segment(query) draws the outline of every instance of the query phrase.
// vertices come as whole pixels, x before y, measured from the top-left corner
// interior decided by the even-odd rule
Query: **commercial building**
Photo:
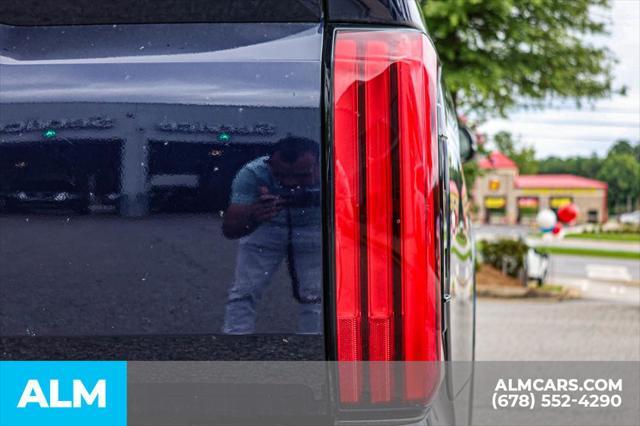
[[[153,210],[166,210],[171,206],[178,206],[182,209],[218,212],[226,208],[232,181],[238,170],[249,161],[268,153],[277,140],[290,134],[303,137],[316,137],[320,129],[308,124],[316,111],[312,108],[288,108],[285,115],[279,107],[256,106],[151,104],[103,103],[0,103],[0,202],[4,195],[23,191],[26,186],[51,187],[51,180],[73,182],[78,191],[91,193],[91,206],[101,210],[108,205],[115,205],[119,214],[126,217],[146,216]]]
[[[567,204],[574,203],[580,212],[576,223],[604,223],[607,219],[607,183],[600,181],[570,174],[520,175],[517,165],[509,158],[499,151],[495,151],[479,161],[479,166],[483,173],[475,180],[473,197],[477,209],[477,220],[484,223],[497,224],[529,224],[534,222],[539,210],[549,208],[556,211]]]

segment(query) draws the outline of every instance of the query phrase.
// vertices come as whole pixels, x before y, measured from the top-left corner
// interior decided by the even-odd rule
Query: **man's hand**
[[[264,187],[259,187],[260,195],[258,199],[255,203],[247,205],[237,204],[231,204],[225,213],[222,227],[223,233],[227,238],[234,239],[243,237],[251,233],[260,225],[273,219],[284,208],[284,200],[280,197],[269,192],[268,188]]]
[[[261,194],[257,202],[251,205],[251,219],[254,224],[258,225],[271,220],[283,209],[283,200],[279,196],[271,194],[267,187],[260,187],[259,189]]]

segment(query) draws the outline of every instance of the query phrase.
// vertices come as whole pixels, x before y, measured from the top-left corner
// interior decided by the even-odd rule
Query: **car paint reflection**
[[[85,40],[99,39],[109,28],[81,27],[49,29],[1,27],[3,45],[31,35],[30,41],[4,52],[0,64],[0,326],[1,336],[115,336],[216,335],[222,328],[228,288],[233,281],[239,242],[224,237],[222,227],[234,177],[246,164],[272,153],[275,142],[290,135],[321,141],[320,81],[321,31],[316,24],[238,24],[184,26],[117,26],[119,44],[92,45]],[[257,310],[258,323],[252,333],[270,335],[295,334],[300,330],[290,320],[299,303],[292,295],[290,275],[285,261],[272,271],[271,284]],[[319,243],[304,254],[320,266],[321,250]],[[319,225],[306,238],[318,242],[323,239]],[[29,347],[47,357],[46,348],[35,344]],[[147,355],[150,359],[161,355],[156,345]],[[211,37],[196,40],[187,36],[202,33]],[[179,44],[163,45],[172,34]],[[54,46],[48,37],[69,41]],[[315,275],[316,286],[321,288],[321,273]],[[314,164],[314,173],[320,174],[320,162]],[[322,352],[322,344],[308,346]],[[118,58],[110,63],[99,58]],[[126,56],[135,50],[135,59]]]

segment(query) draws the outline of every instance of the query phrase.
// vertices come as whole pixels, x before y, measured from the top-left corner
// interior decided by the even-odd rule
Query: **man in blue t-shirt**
[[[321,218],[319,180],[319,145],[310,139],[289,136],[277,142],[271,155],[257,158],[241,168],[235,177],[232,186],[230,204],[223,219],[223,233],[227,238],[240,239],[234,281],[228,295],[223,332],[230,334],[249,334],[255,332],[256,306],[263,291],[282,262],[286,258],[294,295],[298,302],[298,332],[306,334],[320,333],[322,324],[321,285]]]

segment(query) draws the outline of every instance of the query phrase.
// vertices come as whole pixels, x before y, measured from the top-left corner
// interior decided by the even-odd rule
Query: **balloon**
[[[557,222],[556,214],[550,209],[544,209],[546,210],[541,210],[538,214],[536,218],[537,223],[542,232],[548,232],[552,231]]]
[[[568,224],[576,220],[579,213],[577,206],[573,204],[568,204],[558,210],[558,219],[561,223]]]
[[[553,228],[551,232],[552,232],[553,235],[559,235],[562,230],[562,225],[559,223],[557,223]]]

